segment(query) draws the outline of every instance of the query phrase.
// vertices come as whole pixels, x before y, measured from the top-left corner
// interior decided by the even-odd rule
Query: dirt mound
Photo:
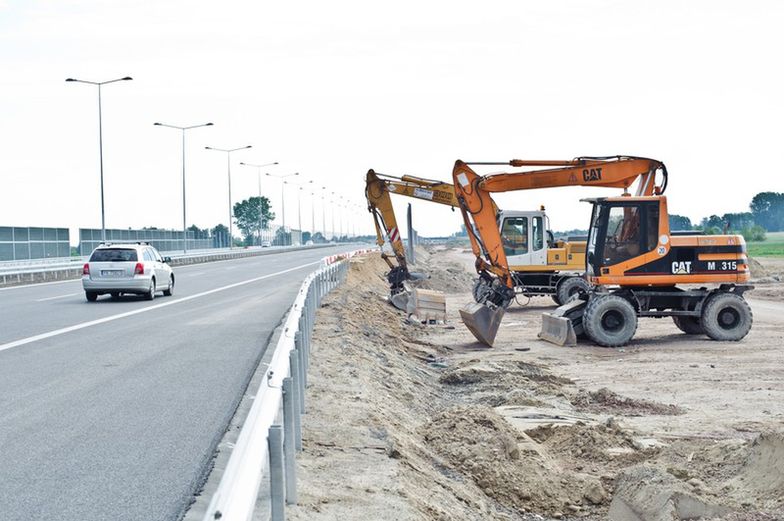
[[[637,445],[630,433],[620,428],[614,423],[589,425],[582,422],[578,422],[573,425],[545,425],[526,431],[529,436],[538,442],[551,453],[575,458],[586,461],[601,462],[617,459],[621,456],[630,455],[635,455],[638,462],[646,457],[642,454],[638,454]],[[628,458],[623,460],[628,463]]]
[[[715,504],[711,501],[696,496],[689,486],[662,470],[651,466],[640,465],[628,468],[620,474],[616,482],[614,495],[607,517],[612,521],[670,521],[714,518],[729,513],[729,509]]]
[[[746,458],[736,478],[732,479],[729,483],[732,487],[750,495],[755,498],[757,503],[769,508],[784,507],[784,432],[760,434],[749,446]]]
[[[560,472],[551,458],[534,450],[520,450],[518,443],[518,433],[498,414],[492,409],[479,406],[458,406],[438,414],[423,430],[424,441],[460,473],[471,478],[482,491],[505,506],[520,511],[546,512],[552,514],[569,511],[571,506],[579,510],[585,495],[595,482],[572,473]]]
[[[670,404],[666,404],[645,400],[638,400],[621,396],[607,388],[602,388],[596,391],[581,391],[571,401],[572,405],[579,410],[595,413],[607,413],[628,416],[661,415],[678,415],[684,412],[680,407]]]
[[[749,265],[750,275],[752,279],[758,279],[766,277],[770,275],[768,271],[763,266],[760,262],[753,258],[748,257]]]

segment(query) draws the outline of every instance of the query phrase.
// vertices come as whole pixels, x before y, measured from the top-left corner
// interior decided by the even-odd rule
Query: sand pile
[[[607,388],[603,388],[592,392],[581,391],[572,399],[572,403],[578,410],[596,413],[616,414],[626,416],[661,415],[673,415],[682,414],[683,410],[676,405],[666,404],[645,400],[638,400],[621,396]]]
[[[596,482],[578,474],[562,472],[548,455],[536,451],[522,450],[517,446],[519,433],[491,408],[476,406],[458,406],[439,414],[423,429],[425,442],[463,475],[470,477],[483,492],[509,508],[522,512],[529,511],[561,515],[565,512],[579,512],[587,494],[592,495],[591,491]]]
[[[426,274],[429,278],[417,284],[417,287],[449,293],[455,293],[470,292],[473,286],[476,277],[465,271],[462,265],[450,260],[445,259],[440,255],[435,254],[422,247],[417,247],[417,265],[410,266],[411,270]]]
[[[728,521],[768,521],[784,504],[784,435],[768,434],[751,441],[668,437],[648,444],[656,436],[635,431],[608,416],[630,423],[637,416],[664,416],[675,421],[683,411],[673,405],[624,397],[608,389],[587,392],[541,363],[533,363],[528,353],[492,351],[463,351],[448,340],[455,329],[407,324],[404,314],[387,303],[386,265],[375,255],[352,260],[347,283],[328,296],[318,314],[304,428],[304,452],[300,459],[301,505],[291,508],[291,519],[361,521],[368,519],[435,520],[528,520],[555,519],[660,521],[718,514]],[[437,255],[420,257],[438,269]],[[569,420],[557,427],[553,418]],[[450,274],[432,280],[450,280]]]
[[[765,508],[784,508],[784,432],[762,434],[753,441],[746,449],[746,456],[737,476],[728,483],[734,495],[743,502],[751,503],[752,498],[754,503]]]

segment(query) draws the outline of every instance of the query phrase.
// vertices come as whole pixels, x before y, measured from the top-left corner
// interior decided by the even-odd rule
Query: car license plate
[[[111,278],[118,278],[123,276],[124,274],[124,270],[102,270],[100,274],[104,277]]]

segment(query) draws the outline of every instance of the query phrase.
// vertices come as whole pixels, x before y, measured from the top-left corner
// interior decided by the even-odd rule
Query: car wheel
[[[174,288],[175,284],[174,277],[173,275],[170,275],[169,282],[169,288],[163,291],[164,296],[172,296],[174,292]]]
[[[586,306],[583,318],[583,326],[588,337],[596,343],[605,347],[619,347],[627,344],[635,334],[637,327],[637,318],[635,309],[629,301],[617,295],[596,295],[591,298]]]
[[[91,302],[95,302],[97,300],[98,294],[95,292],[89,291],[85,291],[87,301]]]
[[[746,301],[739,295],[732,293],[717,293],[708,299],[702,310],[701,323],[703,330],[711,339],[721,341],[739,341],[747,335],[752,325],[753,317],[751,309]]]
[[[144,298],[147,300],[153,300],[155,296],[156,288],[155,278],[152,278],[148,292],[144,294]]]

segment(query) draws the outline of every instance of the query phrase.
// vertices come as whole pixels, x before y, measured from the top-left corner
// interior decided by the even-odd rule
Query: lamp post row
[[[102,242],[106,242],[104,180],[103,155],[102,114],[102,107],[101,86],[122,81],[131,81],[133,77],[127,76],[120,78],[98,82],[67,77],[66,82],[74,82],[97,86],[98,96],[99,155],[100,186],[101,196],[101,234]],[[212,122],[188,126],[181,126],[157,122],[153,125],[181,130],[182,139],[182,171],[183,251],[187,254],[186,185],[185,131],[202,127],[213,126]],[[208,146],[204,149],[227,153],[227,169],[229,200],[229,246],[233,248],[232,202],[231,195],[231,153],[245,149],[252,148],[252,144],[247,146],[230,149],[222,149]],[[289,184],[284,178],[300,175],[296,172],[291,174],[277,175],[266,173],[267,176],[274,177],[281,179],[281,215],[282,225],[285,230],[285,184]],[[277,165],[277,162],[269,163],[260,165],[240,162],[241,165],[258,168],[259,197],[261,198],[261,167]],[[303,184],[291,183],[298,187],[298,216],[301,233],[301,192],[306,184],[312,184],[313,180]],[[323,235],[326,240],[325,195],[326,187],[322,186],[322,213]],[[311,204],[313,234],[315,232],[315,192],[311,192]],[[262,216],[260,211],[259,226],[259,244],[261,245]],[[332,215],[332,232],[334,238],[334,205]],[[341,234],[342,232],[342,218],[341,220]],[[333,196],[337,195],[332,191]]]

